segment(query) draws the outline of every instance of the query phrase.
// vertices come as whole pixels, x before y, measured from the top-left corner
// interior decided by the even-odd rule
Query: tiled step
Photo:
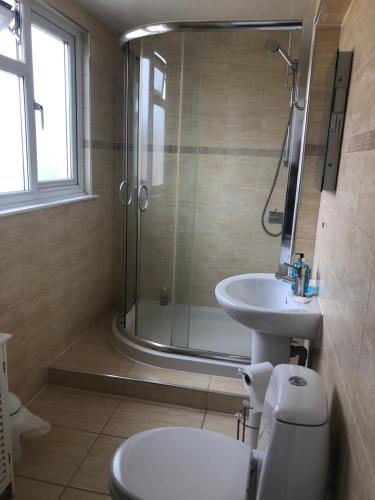
[[[183,406],[210,411],[229,413],[235,413],[241,410],[244,396],[236,394],[212,390],[151,381],[121,376],[92,373],[50,366],[49,371],[49,385],[72,388],[109,394],[138,399]]]
[[[240,411],[245,395],[241,380],[182,371],[160,368],[135,362],[117,351],[111,342],[111,317],[106,316],[92,327],[77,341],[55,360],[49,368],[49,385],[73,388],[151,401],[184,406],[210,411],[233,413]]]

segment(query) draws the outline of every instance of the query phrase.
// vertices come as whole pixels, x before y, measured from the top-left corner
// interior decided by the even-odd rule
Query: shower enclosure
[[[134,342],[159,351],[229,361],[248,362],[251,349],[251,336],[248,329],[238,324],[219,308],[214,295],[215,286],[222,278],[238,274],[276,271],[282,263],[290,258],[298,193],[299,157],[303,134],[306,70],[301,65],[301,22],[250,23],[173,23],[144,27],[126,33],[123,38],[125,86],[123,159],[119,175],[121,208],[118,215],[118,231],[122,250],[119,254],[119,310],[117,318],[118,332]],[[297,69],[266,48],[273,40],[284,47],[293,61],[300,60]]]

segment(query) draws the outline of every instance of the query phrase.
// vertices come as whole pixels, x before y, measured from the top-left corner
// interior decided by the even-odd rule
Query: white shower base
[[[162,306],[158,303],[142,301],[138,306],[138,313],[137,336],[164,345],[170,345],[226,354],[231,354],[249,357],[251,353],[251,331],[235,321],[219,308],[198,306],[174,305]]]

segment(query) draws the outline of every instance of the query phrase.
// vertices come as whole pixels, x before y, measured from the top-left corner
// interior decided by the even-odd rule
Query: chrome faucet
[[[290,283],[294,285],[293,291],[295,296],[303,297],[307,296],[306,292],[308,287],[308,284],[310,279],[311,269],[309,265],[305,263],[300,258],[300,261],[294,264],[286,263],[283,264],[289,268],[294,270],[294,277],[288,274],[284,274],[276,272],[275,274],[275,278]]]

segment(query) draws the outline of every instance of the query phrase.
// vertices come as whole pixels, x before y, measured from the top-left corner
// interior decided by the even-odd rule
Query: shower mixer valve
[[[297,253],[299,256],[298,260],[292,264],[288,263],[283,263],[291,270],[290,274],[275,273],[275,278],[286,282],[291,283],[294,295],[298,297],[309,297],[313,295],[312,291],[309,287],[309,285],[311,274],[311,269],[310,265],[304,262],[304,253]]]

